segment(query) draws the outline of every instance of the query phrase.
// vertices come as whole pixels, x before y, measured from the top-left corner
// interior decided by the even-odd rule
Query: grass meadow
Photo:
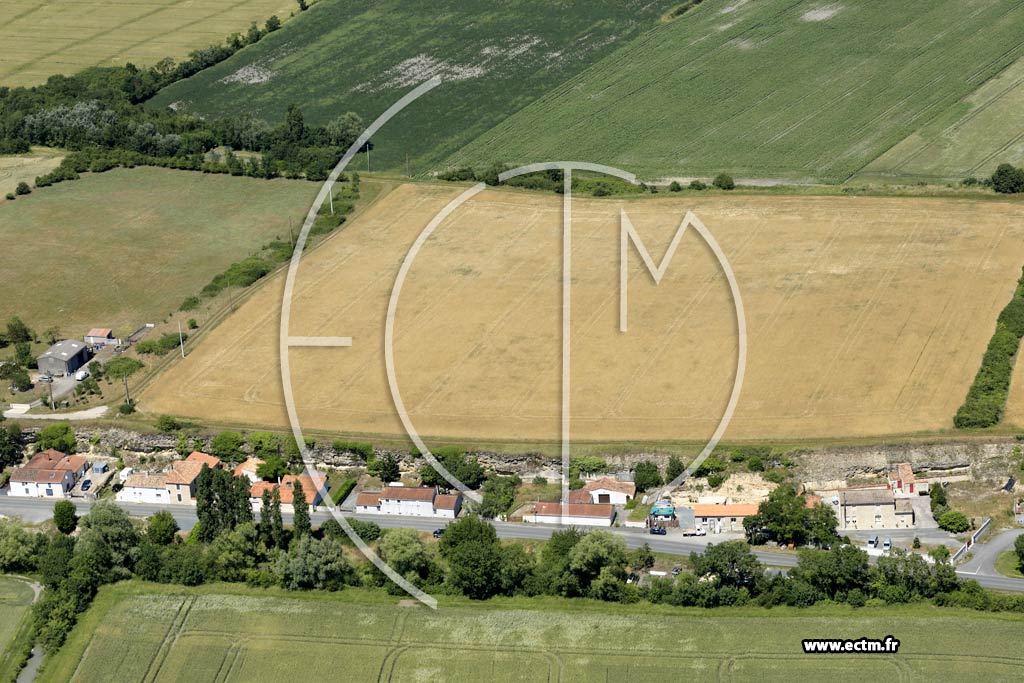
[[[29,86],[42,83],[53,74],[70,75],[86,67],[122,65],[130,61],[138,66],[149,66],[166,57],[181,59],[191,51],[222,42],[230,33],[243,33],[253,21],[261,25],[274,13],[284,20],[297,6],[293,0],[157,0],[112,3],[95,0],[6,0],[3,5],[6,18],[0,28],[0,86]]]
[[[173,104],[204,115],[246,112],[269,121],[281,121],[289,104],[300,105],[308,121],[321,124],[351,109],[371,121],[411,88],[435,74],[445,79],[445,83],[398,116],[374,138],[371,168],[405,171],[407,158],[411,173],[422,173],[478,135],[625,42],[658,24],[661,14],[674,3],[667,0],[640,3],[617,0],[517,0],[484,4],[470,0],[323,0],[288,25],[222,63],[163,90],[153,101],[154,106]]]
[[[8,193],[14,192],[19,182],[25,182],[32,187],[35,177],[46,174],[54,170],[60,164],[64,157],[64,153],[57,149],[42,147],[33,147],[29,153],[20,155],[0,155],[0,206],[3,202],[10,201],[5,198]]]
[[[4,273],[5,294],[0,300],[0,321],[17,314],[39,332],[54,325],[64,334],[78,338],[92,327],[112,327],[117,335],[127,335],[146,322],[157,323],[226,268],[274,238],[289,239],[289,221],[298,225],[319,186],[303,181],[265,180],[142,167],[82,175],[82,179],[41,189],[0,206],[5,248],[0,256],[0,272]]]
[[[1024,7],[1013,0],[938,0],[934,2],[853,0],[828,4],[812,0],[708,0],[681,17],[641,36],[518,112],[450,158],[450,163],[483,163],[499,159],[516,164],[567,158],[611,164],[650,178],[710,176],[724,170],[736,176],[843,182],[918,130],[927,141],[933,137],[932,120],[940,131],[995,99],[997,126],[984,116],[961,127],[902,168],[896,161],[878,168],[947,176],[945,168],[986,170],[997,157],[1021,160],[1020,127],[1006,124],[1006,114],[1019,110],[1018,74],[980,91],[984,84],[1024,55],[1020,31]],[[997,98],[1008,87],[1014,94]]]
[[[19,669],[22,650],[25,646],[28,635],[29,608],[33,599],[33,590],[26,581],[8,576],[0,576],[0,680],[12,680]]]
[[[742,608],[713,611],[641,605],[631,607],[560,599],[504,599],[475,604],[462,599],[442,598],[440,610],[398,605],[396,598],[355,589],[333,594],[250,590],[240,586],[215,585],[192,589],[131,582],[105,587],[59,653],[43,664],[39,683],[94,680],[268,682],[286,680],[404,681],[465,680],[513,681],[676,680],[790,680],[826,676],[832,681],[957,679],[969,676],[988,681],[1017,681],[1024,672],[1024,661],[1019,646],[1022,617],[914,606],[867,608],[825,607],[803,610]],[[883,638],[891,634],[902,642],[898,655],[803,655],[802,638]]]

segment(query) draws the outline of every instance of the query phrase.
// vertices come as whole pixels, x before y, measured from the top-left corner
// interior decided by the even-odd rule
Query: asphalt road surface
[[[1020,529],[1003,532],[993,537],[986,543],[975,545],[972,559],[956,571],[961,578],[975,580],[984,587],[996,590],[1024,593],[1024,580],[1002,576],[995,571],[994,562],[1000,552],[1012,548],[1015,537],[1024,531]],[[671,532],[665,536],[654,536],[641,529],[610,528],[606,530],[623,538],[628,548],[635,548],[647,543],[654,552],[684,556],[704,550],[714,537],[687,537]],[[0,514],[20,518],[27,522],[39,522],[52,517],[53,501],[45,499],[0,496]],[[139,503],[117,503],[132,516],[147,517],[161,510],[171,511],[182,530],[190,530],[198,520],[193,506],[169,506]],[[422,531],[432,531],[447,524],[446,520],[432,518],[398,517],[382,515],[358,515],[349,514],[345,516],[375,522],[383,528],[410,528]],[[546,539],[562,527],[555,525],[544,525],[504,522],[493,522],[499,538]],[[766,565],[783,568],[797,566],[797,557],[793,552],[754,550],[754,554]],[[311,513],[312,523],[319,524],[331,518],[331,512],[322,509]],[[74,499],[79,514],[87,514],[91,503],[80,499]],[[284,522],[291,523],[291,514],[284,513]]]

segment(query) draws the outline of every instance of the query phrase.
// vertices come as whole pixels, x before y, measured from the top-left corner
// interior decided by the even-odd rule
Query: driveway
[[[71,421],[83,421],[97,419],[103,417],[109,410],[109,406],[98,406],[84,410],[72,412],[57,412],[21,413],[9,410],[3,413],[4,417],[9,418],[15,418],[21,420],[48,420]]]

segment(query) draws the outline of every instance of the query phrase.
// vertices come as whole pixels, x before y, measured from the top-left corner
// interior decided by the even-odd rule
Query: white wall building
[[[449,518],[454,519],[461,512],[462,498],[461,494],[439,494],[436,487],[416,487],[388,486],[380,491],[362,491],[356,497],[355,513]]]
[[[24,467],[15,469],[11,476],[9,486],[9,495],[17,497],[41,497],[66,498],[76,482],[74,476],[70,470],[41,470]]]
[[[116,501],[123,502],[164,504],[170,502],[170,494],[167,488],[167,475],[163,473],[151,474],[137,473],[129,476],[122,489],[116,495]]]
[[[614,517],[614,507],[610,504],[567,503],[563,506],[556,502],[537,502],[533,514],[524,515],[523,521],[541,524],[555,524],[567,526],[588,526],[611,527]]]

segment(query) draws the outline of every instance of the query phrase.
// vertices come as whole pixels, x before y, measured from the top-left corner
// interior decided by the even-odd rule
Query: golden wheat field
[[[576,198],[573,207],[570,396],[571,433],[575,440],[694,440],[710,436],[727,401],[736,365],[736,321],[728,285],[710,250],[692,229],[685,234],[660,284],[656,286],[634,250],[629,252],[629,331],[619,333],[619,211],[623,208],[658,264],[686,211],[693,210],[715,236],[735,269],[748,323],[748,363],[739,404],[725,438],[760,439],[873,436],[947,428],[975,372],[999,311],[1009,299],[1024,259],[1024,204],[940,199],[738,196],[695,196],[689,193],[671,198]],[[442,438],[554,440],[559,436],[561,353],[562,201],[556,196],[488,189],[447,217],[420,252],[402,289],[395,322],[395,374],[411,418],[421,434]],[[353,336],[352,348],[300,348],[289,351],[299,417],[307,429],[394,435],[403,432],[388,390],[384,359],[384,321],[392,286],[404,255],[427,222],[462,188],[410,183],[392,190],[302,261],[293,302],[291,335]],[[279,370],[278,328],[283,285],[281,279],[260,291],[142,394],[142,410],[255,425],[287,425]]]

